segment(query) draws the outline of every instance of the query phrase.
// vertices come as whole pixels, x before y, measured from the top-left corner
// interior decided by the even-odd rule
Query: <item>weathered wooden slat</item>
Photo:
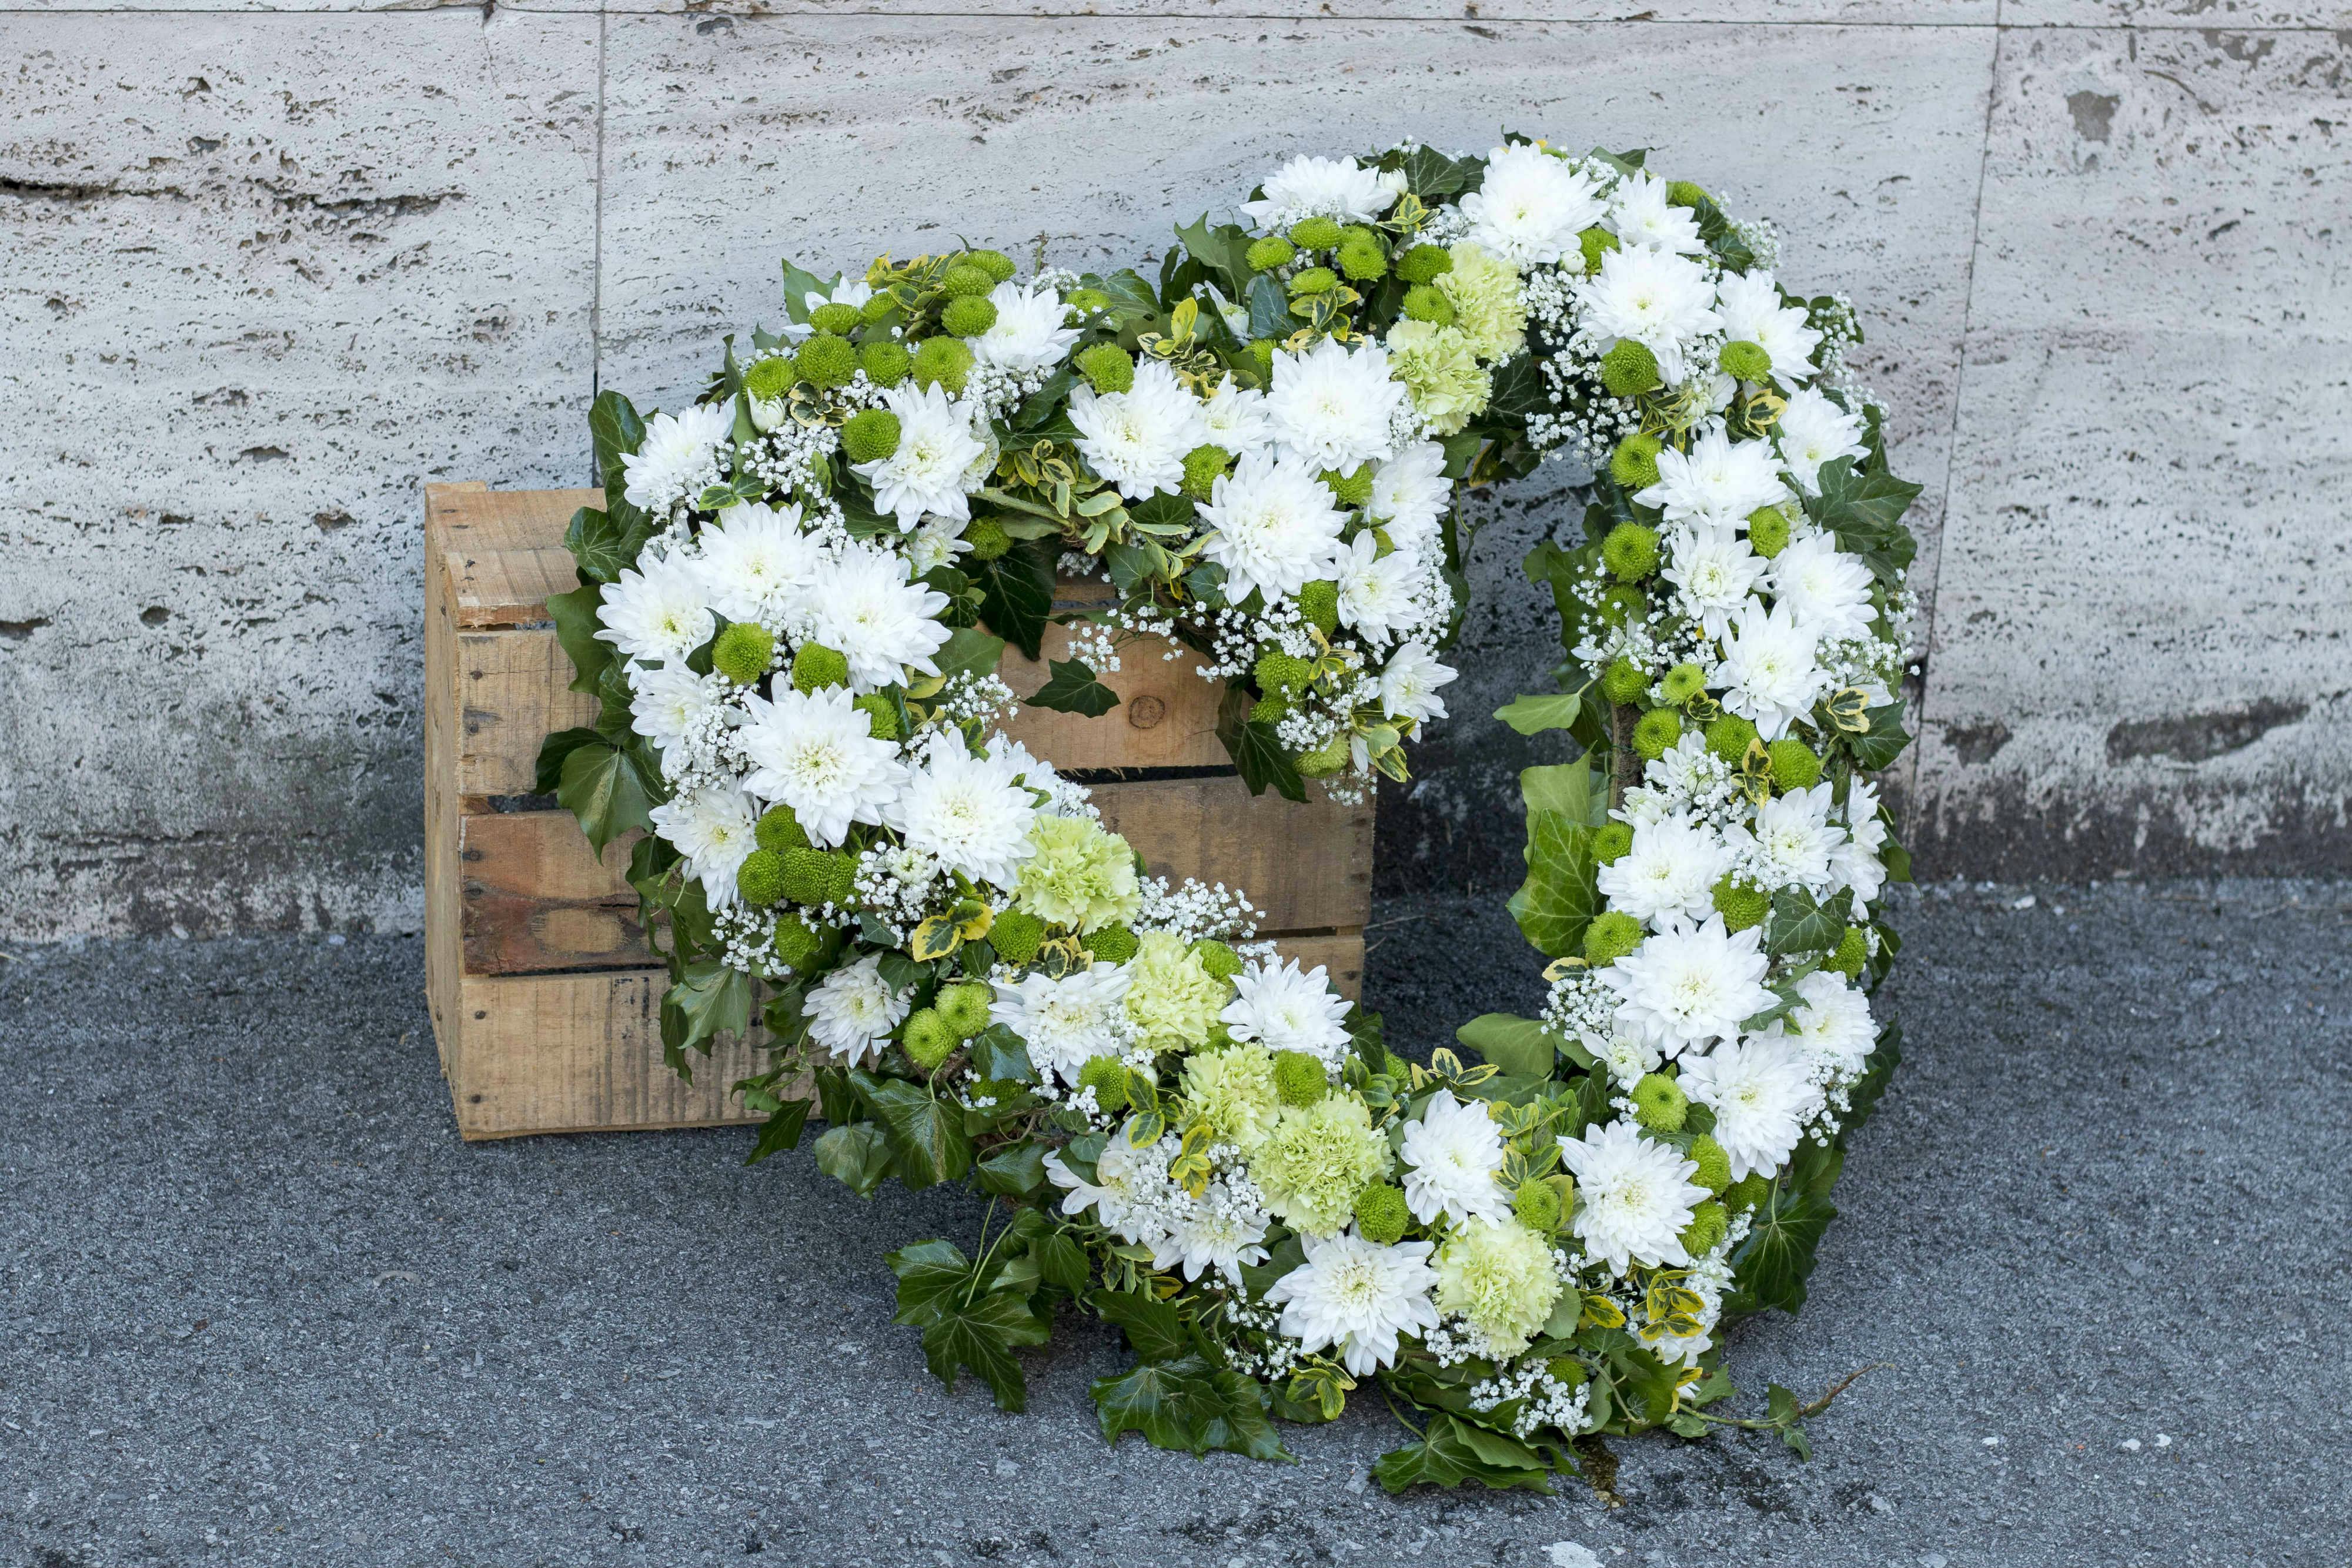
[[[1265,935],[1361,927],[1368,917],[1371,810],[1322,801],[1301,805],[1270,795],[1253,799],[1234,778],[1101,783],[1093,791],[1108,825],[1125,835],[1155,872],[1222,883],[1248,894]],[[615,843],[599,862],[569,812],[551,810],[479,814],[458,820],[457,873],[462,890],[465,971],[475,975],[635,966],[652,961],[635,923],[635,899],[625,881],[627,844]]]
[[[428,486],[428,554],[436,548],[448,558],[456,622],[461,627],[513,626],[544,620],[544,600],[579,586],[573,563],[562,540],[571,517],[579,507],[602,505],[602,492],[591,489],[541,491],[497,491],[462,485]]]
[[[1114,768],[1230,766],[1230,757],[1215,731],[1223,683],[1206,681],[1195,673],[1203,661],[1196,653],[1160,638],[1138,639],[1119,648],[1120,670],[1100,675],[1120,704],[1097,718],[1024,705],[1004,730],[1035,754],[1066,771]],[[1014,693],[1025,698],[1045,684],[1054,660],[1069,656],[1070,630],[1057,626],[1049,628],[1041,646],[1042,660],[1033,662],[1009,648],[999,670]]]
[[[594,724],[599,707],[593,696],[568,690],[573,668],[551,629],[458,630],[454,639],[457,717],[455,775],[457,794],[478,798],[528,794],[535,789],[537,758],[542,742],[551,731]]]

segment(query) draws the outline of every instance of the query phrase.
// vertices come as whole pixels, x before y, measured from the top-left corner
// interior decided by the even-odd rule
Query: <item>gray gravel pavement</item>
[[[1557,1496],[1378,1492],[1365,1469],[1399,1434],[1373,1399],[1331,1428],[1288,1430],[1296,1468],[1101,1444],[1086,1385],[1122,1361],[1109,1333],[1075,1322],[1029,1364],[1031,1413],[1000,1416],[972,1385],[943,1394],[890,1315],[889,1248],[973,1228],[973,1206],[942,1194],[857,1200],[796,1155],[745,1170],[746,1132],[540,1139],[468,1148],[454,1137],[421,998],[421,945],[396,938],[142,942],[17,950],[0,977],[0,1564],[677,1563],[740,1559],[829,1565],[1715,1564],[2340,1564],[2352,1558],[2345,1126],[2352,1120],[2352,887],[2270,883],[2066,889],[1933,889],[1906,902],[1907,952],[1889,999],[1910,1036],[1909,1061],[1852,1156],[1807,1313],[1741,1330],[1732,1368],[1748,1389],[1778,1379],[1809,1395],[1853,1368],[1881,1363],[1817,1423],[1811,1465],[1762,1438],[1618,1443],[1620,1508],[1571,1481]],[[1530,1004],[1539,987],[1507,919],[1485,902],[1387,902],[1373,969],[1396,1040],[1427,1042],[1475,1011]]]

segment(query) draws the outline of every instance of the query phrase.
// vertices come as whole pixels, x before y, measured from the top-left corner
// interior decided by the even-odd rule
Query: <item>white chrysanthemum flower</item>
[[[647,423],[637,452],[622,455],[625,499],[632,505],[655,514],[665,514],[677,500],[690,497],[717,478],[716,448],[730,436],[732,427],[732,404],[693,404],[675,413],[656,413]]]
[[[776,508],[760,501],[731,506],[719,517],[717,526],[704,528],[698,537],[700,553],[697,567],[709,604],[730,621],[768,622],[796,610],[823,557],[814,537],[804,529],[801,508],[793,503]]]
[[[1395,1361],[1401,1333],[1424,1334],[1439,1325],[1432,1297],[1439,1278],[1428,1261],[1433,1244],[1423,1240],[1382,1247],[1349,1232],[1328,1238],[1302,1237],[1307,1261],[1275,1282],[1265,1294],[1266,1303],[1284,1307],[1280,1332],[1297,1341],[1307,1354],[1335,1346],[1351,1375],[1366,1376]]]
[[[1183,481],[1185,455],[1209,440],[1202,405],[1165,364],[1154,358],[1137,366],[1129,391],[1102,394],[1081,383],[1073,392],[1067,407],[1071,423],[1079,433],[1077,449],[1096,473],[1117,486],[1126,499],[1140,500],[1160,490],[1176,490]]]
[[[1755,342],[1770,355],[1773,378],[1791,387],[1806,382],[1813,373],[1811,360],[1822,335],[1808,325],[1808,312],[1802,305],[1785,305],[1772,273],[1759,270],[1745,274],[1725,273],[1717,282],[1717,308],[1727,340]]]
[[[1278,350],[1275,354],[1267,410],[1276,438],[1319,469],[1351,473],[1364,462],[1384,460],[1395,455],[1398,416],[1410,409],[1410,396],[1404,385],[1392,380],[1387,350],[1369,342],[1352,350],[1327,336],[1303,355]]]
[[[1605,1040],[1589,1033],[1583,1036],[1583,1042],[1623,1089],[1629,1090],[1662,1064],[1663,1057],[1655,1046],[1635,1035],[1624,1033],[1614,1033]]]
[[[1296,961],[1253,960],[1234,979],[1235,998],[1220,1014],[1234,1040],[1255,1040],[1270,1051],[1297,1051],[1314,1056],[1336,1071],[1345,1061],[1349,1039],[1345,1024],[1350,1004],[1331,988],[1323,966],[1303,973]]]
[[[929,516],[907,539],[906,555],[909,577],[919,579],[939,566],[953,564],[956,559],[972,549],[961,535],[966,523],[947,517]]]
[[[1008,281],[997,285],[988,297],[998,311],[994,324],[970,343],[977,361],[1021,372],[1042,371],[1059,363],[1081,334],[1079,329],[1065,325],[1068,309],[1056,290],[1046,283],[1025,286]]]
[[[1238,603],[1255,590],[1270,601],[1296,594],[1306,582],[1331,577],[1339,559],[1344,515],[1309,462],[1290,455],[1276,456],[1263,450],[1243,456],[1233,472],[1213,481],[1210,500],[1197,505],[1198,517],[1208,532],[1202,545],[1202,556],[1224,568],[1226,600]]]
[[[1552,263],[1580,251],[1580,232],[1600,221],[1606,210],[1594,178],[1586,169],[1535,146],[1522,143],[1496,148],[1489,155],[1479,190],[1462,196],[1459,208],[1471,224],[1465,237],[1520,268]]]
[[[900,422],[899,442],[889,456],[852,465],[850,470],[874,486],[877,509],[895,515],[901,531],[914,528],[928,512],[963,521],[971,517],[965,484],[968,470],[987,454],[987,445],[974,431],[971,409],[950,398],[938,382],[919,388],[910,378],[885,394],[885,405]]]
[[[1365,508],[1367,517],[1381,523],[1399,549],[1428,559],[1438,539],[1440,520],[1453,501],[1453,483],[1444,477],[1445,455],[1440,444],[1425,441],[1404,444],[1394,456],[1376,466],[1371,497]]]
[[[1559,1137],[1563,1162],[1576,1177],[1578,1204],[1572,1228],[1590,1256],[1602,1260],[1621,1274],[1636,1262],[1650,1268],[1692,1262],[1680,1239],[1697,1203],[1706,1200],[1707,1191],[1690,1181],[1698,1167],[1674,1147],[1647,1138],[1633,1123],[1619,1121],[1588,1130],[1578,1138]]]
[[[1243,215],[1261,233],[1279,233],[1309,217],[1329,217],[1343,223],[1370,223],[1387,212],[1405,187],[1405,175],[1359,166],[1353,158],[1328,159],[1317,155],[1295,157],[1263,183],[1261,196],[1240,204]]]
[[[1771,564],[1771,589],[1778,605],[1790,610],[1797,622],[1824,642],[1867,635],[1876,612],[1872,602],[1873,577],[1868,566],[1857,556],[1840,551],[1832,536],[1818,532],[1790,543]]]
[[[843,842],[852,822],[885,823],[905,782],[906,770],[894,743],[873,737],[869,714],[853,707],[851,692],[836,685],[804,694],[786,686],[777,690],[772,701],[750,695],[742,698],[747,720],[737,732],[736,744],[751,767],[744,786],[763,801],[789,805],[813,844],[829,848]]]
[[[889,1032],[904,1020],[909,1010],[908,997],[895,990],[880,972],[878,953],[836,969],[808,993],[803,1006],[809,1023],[809,1037],[824,1049],[855,1067],[877,1060],[887,1047]]]
[[[1787,791],[1766,800],[1757,807],[1752,823],[1728,829],[1726,839],[1736,851],[1749,852],[1769,868],[1769,883],[1772,888],[1797,883],[1819,894],[1826,891],[1832,877],[1832,856],[1846,834],[1828,821],[1833,786],[1826,780],[1807,789]]]
[[[679,552],[658,557],[649,550],[640,555],[635,568],[622,568],[615,581],[604,588],[599,612],[600,628],[594,637],[614,644],[628,659],[651,662],[680,662],[711,638],[716,627],[702,578],[695,563]]]
[[[1034,970],[1012,985],[997,985],[990,1016],[1025,1040],[1032,1063],[1041,1071],[1050,1071],[1066,1084],[1075,1084],[1086,1061],[1097,1055],[1117,1055],[1126,1041],[1125,999],[1131,981],[1127,968],[1098,961],[1057,979]]]
[[[1133,1241],[1147,1234],[1157,1237],[1161,1229],[1152,1218],[1166,1183],[1167,1155],[1155,1145],[1136,1148],[1122,1134],[1110,1137],[1096,1161],[1096,1179],[1088,1182],[1067,1165],[1058,1152],[1048,1152],[1044,1161],[1049,1178],[1066,1192],[1061,1209],[1075,1218],[1093,1207],[1100,1223]]]
[[[1255,452],[1273,441],[1272,429],[1263,392],[1242,387],[1230,377],[1221,382],[1202,410],[1208,442],[1238,457]]]
[[[1820,494],[1818,472],[1822,464],[1839,456],[1859,460],[1868,454],[1863,440],[1864,423],[1860,415],[1844,411],[1824,393],[1810,386],[1794,389],[1774,431],[1783,463],[1793,482],[1807,495]]]
[[[1600,340],[1633,339],[1652,350],[1668,383],[1683,382],[1694,367],[1685,360],[1689,345],[1718,329],[1714,284],[1701,266],[1682,256],[1642,247],[1607,251],[1597,273],[1572,285],[1584,333]]]
[[[1408,1124],[1399,1153],[1407,1168],[1402,1181],[1408,1207],[1416,1219],[1428,1226],[1443,1216],[1458,1224],[1472,1218],[1498,1219],[1508,1210],[1509,1197],[1496,1178],[1506,1156],[1499,1131],[1483,1102],[1463,1103],[1443,1088],[1430,1101],[1421,1118]]]
[[[1620,997],[1616,1028],[1636,1034],[1671,1057],[1712,1041],[1737,1038],[1745,1020],[1771,1007],[1776,999],[1763,983],[1768,961],[1760,945],[1760,926],[1728,935],[1719,915],[1695,925],[1672,925],[1647,937],[1636,951],[1597,971],[1599,978]]]
[[[1015,884],[1020,863],[1034,852],[1028,834],[1037,810],[1030,792],[1018,782],[1020,765],[1000,750],[973,755],[956,730],[932,735],[889,810],[888,825],[900,831],[907,845],[970,877],[1007,890]]]
[[[1888,837],[1886,825],[1879,820],[1879,795],[1876,784],[1858,778],[1849,782],[1846,813],[1850,837],[1832,853],[1832,872],[1838,881],[1853,889],[1857,906],[1869,904],[1877,897],[1886,880],[1886,869],[1879,855]]]
[[[1676,919],[1703,920],[1712,909],[1712,888],[1724,871],[1723,846],[1711,831],[1684,816],[1674,816],[1635,828],[1632,848],[1613,862],[1599,867],[1597,885],[1612,907],[1654,926]]]
[[[757,805],[738,788],[720,786],[698,789],[653,807],[649,812],[656,831],[686,857],[688,872],[702,883],[708,904],[714,909],[732,908],[739,900],[735,875],[746,858],[757,848],[754,828],[759,812]]]
[[[633,678],[632,727],[665,753],[713,734],[731,683],[719,674],[696,674],[682,662],[638,671]]]
[[[1693,256],[1703,255],[1706,247],[1700,235],[1696,213],[1692,209],[1674,204],[1668,200],[1669,183],[1639,170],[1618,183],[1612,194],[1610,226],[1624,246]]]
[[[1389,717],[1422,721],[1445,716],[1448,711],[1443,699],[1436,695],[1437,689],[1455,679],[1458,672],[1440,661],[1427,647],[1416,640],[1397,647],[1380,674],[1380,690],[1383,713]]]
[[[908,668],[925,674],[940,674],[933,657],[952,633],[938,617],[950,602],[942,593],[909,578],[908,559],[877,545],[854,540],[820,566],[807,597],[811,632],[817,643],[843,653],[848,662],[852,686],[859,694],[879,690],[902,682]]]
[[[1826,679],[1818,664],[1815,633],[1797,624],[1790,610],[1777,607],[1769,612],[1753,601],[1737,618],[1729,634],[1723,640],[1724,656],[1707,676],[1710,688],[1724,688],[1723,706],[1751,721],[1767,742],[1781,737],[1794,720],[1809,713],[1824,690]]]
[[[827,291],[805,290],[802,298],[803,318],[820,307],[832,302],[861,308],[873,297],[874,289],[860,277],[841,277]],[[787,321],[780,328],[780,335],[794,344],[802,341],[814,333],[814,328],[803,321]]]
[[[1196,1280],[1212,1271],[1236,1281],[1243,1267],[1264,1262],[1269,1253],[1262,1244],[1271,1223],[1261,1207],[1240,1197],[1225,1182],[1213,1182],[1176,1218],[1165,1238],[1156,1246],[1152,1267],[1164,1271],[1180,1266],[1188,1280]]]
[[[1717,1121],[1712,1134],[1728,1155],[1734,1181],[1755,1172],[1771,1175],[1794,1153],[1806,1120],[1819,1108],[1818,1092],[1798,1048],[1784,1036],[1761,1035],[1722,1046],[1704,1057],[1684,1059],[1679,1074],[1680,1084],[1690,1100],[1712,1108]]]
[[[1756,555],[1746,536],[1728,523],[1698,523],[1679,529],[1671,537],[1662,576],[1675,586],[1675,607],[1683,616],[1700,624],[1708,639],[1720,640],[1727,632],[1732,615],[1744,607],[1769,566],[1764,559]]]
[[[1866,997],[1835,971],[1817,970],[1795,982],[1801,1002],[1789,1019],[1789,1033],[1822,1075],[1852,1076],[1861,1073],[1876,1042],[1877,1030]]]
[[[1338,612],[1341,624],[1354,628],[1376,643],[1387,640],[1413,622],[1418,612],[1415,596],[1419,562],[1401,547],[1384,557],[1378,556],[1378,542],[1368,528],[1339,550],[1337,568]]]
[[[1687,455],[1668,446],[1657,455],[1658,482],[1635,495],[1636,501],[1660,507],[1667,523],[1740,524],[1759,508],[1776,504],[1789,496],[1769,442],[1733,442],[1721,426],[1704,431]]]

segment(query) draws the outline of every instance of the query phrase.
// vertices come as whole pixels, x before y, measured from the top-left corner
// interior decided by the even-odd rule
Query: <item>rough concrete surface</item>
[[[282,937],[20,947],[0,968],[0,1562],[32,1565],[790,1563],[889,1565],[1690,1564],[1973,1568],[2341,1563],[2352,1535],[2352,1445],[2338,1396],[2352,1374],[2337,1142],[2352,1106],[2346,884],[1935,888],[1903,902],[1906,953],[1885,1007],[1906,1027],[1908,1058],[1880,1115],[1858,1135],[1805,1314],[1742,1329],[1731,1362],[1751,1398],[1776,1379],[1810,1396],[1856,1367],[1874,1367],[1815,1426],[1818,1457],[1803,1465],[1763,1437],[1619,1442],[1618,1508],[1571,1480],[1557,1498],[1368,1489],[1366,1466],[1400,1434],[1369,1397],[1333,1428],[1287,1429],[1296,1468],[1101,1444],[1085,1387],[1122,1363],[1109,1333],[1069,1321],[1055,1345],[1027,1354],[1031,1410],[1004,1416],[971,1385],[943,1393],[890,1314],[888,1248],[973,1228],[973,1206],[943,1195],[858,1201],[793,1155],[746,1170],[743,1130],[459,1145],[433,1063],[415,939]],[[1541,983],[1495,902],[1422,898],[1381,906],[1372,999],[1415,1050],[1477,1010],[1529,1003]]]
[[[1788,277],[1853,295],[1872,334],[1866,373],[1890,402],[1898,467],[1922,482],[1920,586],[1935,589],[1912,825],[1933,872],[2345,866],[2347,422],[2341,0],[1479,0],[1118,1],[1081,15],[1012,0],[606,7],[578,0],[436,5],[15,3],[0,8],[0,933],[414,929],[418,920],[419,481],[575,484],[586,475],[584,410],[599,385],[673,402],[709,362],[716,335],[775,315],[778,254],[828,267],[961,234],[1021,241],[1078,266],[1135,255],[1293,149],[1337,150],[1412,134],[1477,148],[1506,125],[1633,145],[1785,227]],[[1420,792],[1390,806],[1389,863],[1398,873],[1484,886],[1512,860],[1508,778],[1519,753],[1483,716],[1551,666],[1549,617],[1516,572],[1528,542],[1572,521],[1552,476],[1496,499],[1452,726],[1431,738]]]

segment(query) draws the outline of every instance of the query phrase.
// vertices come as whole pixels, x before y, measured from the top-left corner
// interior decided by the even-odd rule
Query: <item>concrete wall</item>
[[[418,917],[419,480],[469,477],[516,486],[585,480],[584,409],[599,385],[674,403],[703,373],[719,333],[776,316],[778,254],[823,269],[969,235],[1080,267],[1134,257],[1294,148],[1337,152],[1405,136],[1483,149],[1498,125],[1636,146],[1786,229],[1785,276],[1858,301],[1906,474],[1923,482],[1921,581],[1936,591],[1916,771],[1906,796],[1924,870],[1943,874],[2347,867],[2352,601],[2352,198],[2346,150],[2352,14],[2327,0],[1549,0],[1115,3],[1055,16],[986,0],[598,11],[590,1],[433,8],[72,7],[18,3],[0,18],[0,933],[415,925]],[[1501,497],[1484,540],[1457,721],[1426,747],[1420,787],[1385,803],[1389,874],[1491,886],[1517,858],[1510,773],[1525,754],[1483,716],[1517,689],[1541,689],[1558,646],[1516,560],[1562,514],[1555,482]]]

